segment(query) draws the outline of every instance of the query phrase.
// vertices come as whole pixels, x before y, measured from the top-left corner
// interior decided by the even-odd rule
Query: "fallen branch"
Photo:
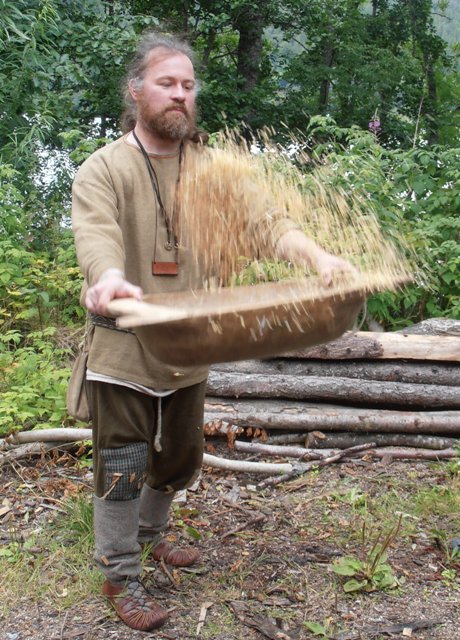
[[[454,449],[433,450],[429,449],[382,447],[383,448],[373,449],[371,453],[374,457],[390,459],[404,459],[411,460],[415,459],[420,460],[433,460],[450,459],[458,457],[458,452]]]
[[[30,457],[44,454],[57,447],[53,444],[44,442],[32,442],[11,449],[4,454],[0,456],[0,467],[11,462]]]
[[[204,602],[200,610],[199,618],[197,626],[195,636],[199,636],[204,625],[206,618],[208,609],[215,603],[212,602]]]
[[[6,442],[12,444],[19,444],[37,442],[75,442],[93,439],[92,438],[92,430],[83,428],[57,428],[53,429],[47,429],[16,432],[6,438]]]
[[[371,453],[374,457],[380,458],[411,459],[417,459],[434,460],[458,457],[458,454],[454,448],[436,449],[430,449],[411,447],[391,447],[389,446],[377,448],[376,438],[372,438],[372,442],[368,441],[354,444],[348,447],[344,447],[325,449],[318,449],[288,446],[283,446],[254,442],[248,442],[236,441],[232,444],[235,450],[244,452],[250,454],[263,454],[271,456],[287,457],[295,458],[301,460],[323,460],[331,456],[334,456],[341,451],[359,450],[357,447],[368,446],[374,447]]]
[[[303,469],[298,466],[293,466],[291,471],[277,477],[269,478],[259,483],[259,488],[264,488],[268,486],[274,486],[292,479],[315,467],[316,468],[322,467],[337,461],[345,457],[364,451],[371,449],[374,445],[374,443],[370,443],[365,445],[360,445],[343,450],[319,461],[308,463],[306,465],[302,465]]]
[[[239,525],[226,533],[221,538],[224,539],[252,526],[252,525],[262,521],[266,519],[266,515],[259,513],[255,515],[248,521]]]
[[[204,454],[203,459],[203,464],[211,467],[229,471],[238,471],[248,473],[270,473],[279,474],[288,473],[293,470],[293,465],[290,463],[276,463],[254,462],[228,459],[218,457],[208,454]],[[307,465],[298,465],[304,467],[306,471],[308,464]]]
[[[161,557],[160,562],[160,566],[162,570],[166,576],[169,580],[172,586],[177,587],[179,583],[177,577],[176,577],[170,572],[168,567],[163,557]]]
[[[324,451],[315,451],[304,447],[284,446],[266,444],[255,441],[251,442],[247,442],[235,440],[232,447],[237,451],[240,451],[251,454],[257,454],[259,453],[272,456],[291,457],[306,460],[319,460],[324,458],[328,454]]]
[[[406,622],[398,624],[387,624],[371,626],[366,626],[363,630],[366,634],[379,635],[385,634],[386,635],[391,635],[401,634],[407,637],[411,637],[413,632],[420,630],[427,629],[443,624],[441,620],[435,621],[427,621],[420,621]]]
[[[364,434],[360,434],[349,432],[337,433],[324,433],[315,431],[299,437],[301,438],[296,442],[302,442],[306,448],[332,449],[336,448],[341,449],[372,441],[378,446],[413,447],[427,449],[439,450],[451,448],[460,443],[460,439],[417,434],[382,434],[378,433]],[[282,442],[273,440],[270,436],[265,444],[282,444]],[[300,434],[295,434],[298,439]]]

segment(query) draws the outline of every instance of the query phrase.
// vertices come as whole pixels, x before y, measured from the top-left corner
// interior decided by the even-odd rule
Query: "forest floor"
[[[161,604],[170,610],[170,618],[162,629],[149,633],[134,632],[121,623],[99,593],[101,578],[92,564],[91,477],[89,467],[68,453],[63,453],[1,468],[2,501],[0,505],[0,630],[0,640],[135,640],[150,636],[163,640],[209,639],[218,640],[298,640],[316,637],[332,640],[377,640],[412,637],[418,640],[460,640],[460,558],[449,549],[449,540],[460,536],[460,476],[457,463],[379,462],[364,459],[331,465],[272,488],[258,489],[259,477],[204,468],[200,481],[187,493],[186,502],[175,502],[170,537],[187,542],[199,535],[200,563],[194,568],[178,570],[155,563],[145,563],[144,580]],[[395,579],[393,588],[385,589],[377,571],[385,560],[369,571],[376,589],[344,592],[346,579],[330,569],[339,559],[348,556],[366,562],[377,539],[384,540],[393,529],[388,551],[389,576]],[[219,454],[225,455],[226,444],[218,443]],[[393,531],[401,514],[401,529]]]

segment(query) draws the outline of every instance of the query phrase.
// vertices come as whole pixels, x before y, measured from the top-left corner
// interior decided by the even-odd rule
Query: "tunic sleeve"
[[[97,282],[104,271],[110,268],[116,268],[125,272],[125,252],[122,233],[118,220],[117,196],[109,170],[104,160],[96,154],[88,159],[79,170],[74,181],[72,191],[72,224],[78,261],[85,278],[86,286],[91,286]]]

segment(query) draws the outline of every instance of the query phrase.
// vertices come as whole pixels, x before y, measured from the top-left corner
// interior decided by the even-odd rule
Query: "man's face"
[[[145,72],[142,85],[139,89],[130,86],[130,92],[138,107],[138,119],[141,124],[154,135],[164,139],[180,140],[188,136],[195,129],[195,118],[196,84],[193,66],[191,61],[186,55],[165,50],[153,51],[150,63]]]

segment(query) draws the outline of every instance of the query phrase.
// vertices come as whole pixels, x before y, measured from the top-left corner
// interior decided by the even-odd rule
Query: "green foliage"
[[[68,536],[69,542],[73,543],[77,542],[90,550],[94,543],[94,520],[92,496],[82,493],[66,500],[65,505],[65,509],[66,515],[56,523],[57,529],[62,533],[64,538]]]
[[[64,205],[69,202],[70,184],[73,168],[62,145],[61,133],[79,128],[89,138],[118,135],[118,123],[121,111],[120,84],[127,56],[133,48],[136,37],[145,27],[157,25],[153,16],[127,14],[119,4],[106,3],[101,0],[87,0],[80,2],[61,0],[0,0],[0,101],[2,105],[2,117],[0,121],[0,162],[13,166],[18,172],[11,179],[21,191],[28,211],[28,230],[35,247],[47,247],[59,235],[61,222],[65,217]]]
[[[439,147],[386,150],[374,136],[357,128],[338,127],[330,118],[316,117],[311,122],[308,138],[305,143],[314,149],[313,160],[324,167],[322,171],[324,180],[335,186],[363,194],[377,214],[386,233],[398,244],[402,237],[412,249],[412,259],[415,264],[415,279],[400,293],[386,292],[372,297],[368,302],[369,313],[388,329],[395,329],[432,317],[460,318],[460,220],[458,214],[460,207],[460,148]]]
[[[0,570],[4,578],[3,585],[8,585],[8,590],[2,592],[2,601],[4,607],[18,601],[19,597],[26,595],[30,600],[37,599],[43,607],[53,602],[55,608],[67,608],[87,598],[89,593],[96,594],[100,592],[101,576],[88,561],[94,547],[92,503],[91,495],[78,494],[59,503],[60,509],[57,517],[47,518],[25,542],[15,541],[5,545],[0,557]]]
[[[60,243],[52,252],[34,250],[31,242],[27,243],[28,232],[27,213],[21,193],[10,181],[16,172],[7,166],[0,167],[0,308],[0,433],[4,434],[12,430],[40,426],[60,426],[66,418],[65,396],[69,371],[68,364],[71,346],[66,339],[60,340],[65,334],[63,326],[83,322],[84,312],[78,300],[81,283],[81,276],[77,266],[70,230],[61,230]]]
[[[340,576],[348,578],[343,585],[344,592],[349,593],[362,591],[369,592],[380,590],[390,590],[396,588],[401,584],[394,575],[391,567],[387,562],[387,550],[397,537],[401,526],[402,516],[400,516],[396,525],[385,535],[380,534],[367,552],[362,560],[352,556],[345,556],[334,562],[331,568],[333,572]],[[368,536],[365,524],[362,531],[362,541],[363,547],[368,543]]]
[[[81,285],[81,276],[77,264],[70,234],[63,234],[61,246],[56,249],[56,256],[50,257],[48,253],[31,251],[8,239],[0,240],[0,314],[3,332],[11,327],[25,334],[37,328],[43,330],[51,324],[65,324],[82,318],[84,313],[78,302],[78,296]]]
[[[80,165],[82,163],[93,153],[99,148],[111,142],[110,138],[88,138],[83,131],[76,129],[71,129],[73,130],[61,132],[59,136],[62,141],[65,148],[69,150],[69,157],[76,165]]]
[[[44,331],[29,333],[25,341],[19,331],[11,330],[0,335],[0,435],[16,430],[28,429],[38,426],[45,428],[61,426],[66,418],[65,397],[70,370],[67,366],[69,355],[69,349],[56,347],[56,328],[50,327]]]
[[[327,620],[324,624],[322,624],[312,621],[305,621],[303,624],[308,631],[315,636],[321,637],[322,638],[331,639],[335,637],[335,625],[331,625]]]

